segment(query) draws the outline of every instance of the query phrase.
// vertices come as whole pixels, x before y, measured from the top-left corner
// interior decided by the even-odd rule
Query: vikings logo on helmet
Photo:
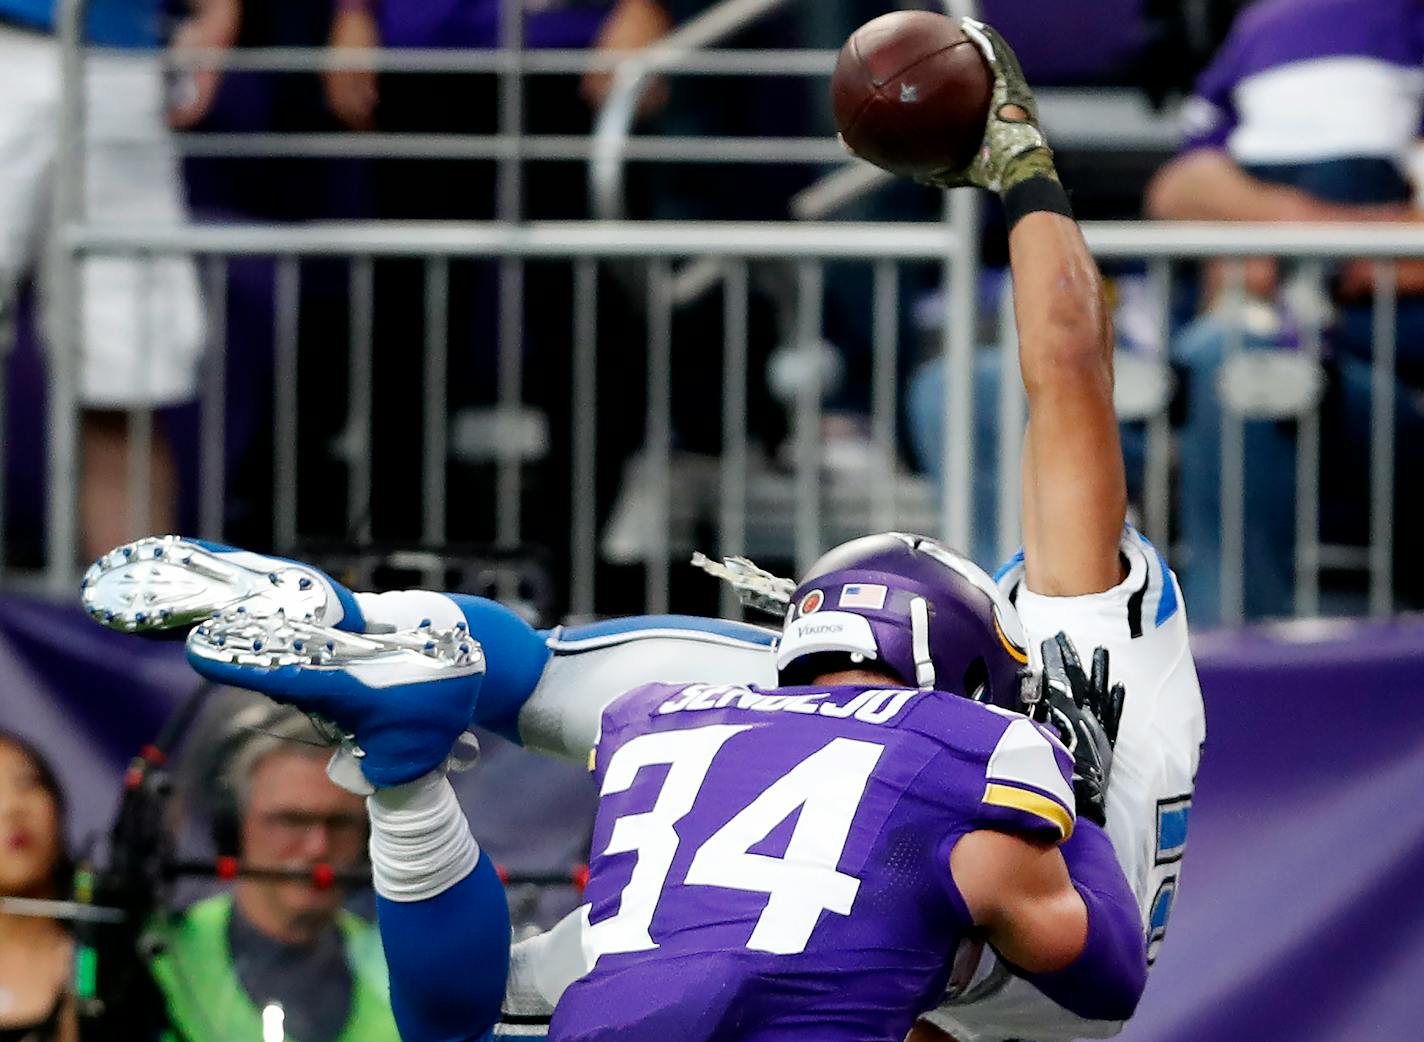
[[[872,662],[909,685],[948,691],[1011,709],[1019,706],[1019,676],[1028,663],[1026,635],[1016,611],[987,574],[962,555],[929,538],[889,532],[854,540],[830,551],[811,568],[790,600],[801,608],[787,619],[778,650],[777,666],[783,684],[805,683],[833,662],[828,656],[857,663]]]

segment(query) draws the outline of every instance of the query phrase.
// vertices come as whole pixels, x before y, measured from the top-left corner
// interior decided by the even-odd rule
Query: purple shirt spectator
[[[500,0],[384,0],[379,7],[379,19],[383,43],[389,47],[410,47],[495,48],[500,44]],[[580,48],[590,46],[613,5],[611,0],[525,0],[525,46],[529,48]]]
[[[1184,109],[1185,149],[1225,149],[1242,165],[1296,164],[1342,159],[1383,159],[1400,164],[1420,132],[1420,69],[1424,61],[1424,6],[1416,0],[1263,0],[1242,15],[1221,52],[1199,80],[1196,93]]]

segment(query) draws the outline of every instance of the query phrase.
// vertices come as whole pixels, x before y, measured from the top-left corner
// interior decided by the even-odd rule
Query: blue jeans
[[[1244,428],[1245,464],[1245,497],[1244,562],[1221,561],[1221,407],[1216,384],[1230,335],[1227,324],[1208,315],[1186,326],[1172,344],[1172,357],[1182,372],[1187,409],[1184,423],[1178,432],[1178,534],[1176,567],[1194,625],[1209,626],[1220,622],[1222,567],[1243,568],[1245,616],[1255,618],[1288,614],[1291,610],[1294,584],[1295,494],[1295,425],[1289,422],[1247,421]],[[1276,341],[1248,336],[1243,343],[1247,350],[1273,348]]]
[[[973,473],[972,545],[961,549],[984,568],[992,570],[1002,557],[997,538],[998,468],[998,433],[994,405],[998,401],[999,361],[997,352],[978,351],[975,360],[974,468]],[[917,463],[938,485],[943,479],[946,386],[943,358],[934,358],[914,373],[907,389],[905,407],[910,446]]]
[[[1289,615],[1293,611],[1296,490],[1296,424],[1256,419],[1244,423],[1245,491],[1244,562],[1221,560],[1221,408],[1216,384],[1228,340],[1229,326],[1208,315],[1185,327],[1173,343],[1172,358],[1183,372],[1186,397],[1185,421],[1177,433],[1179,461],[1177,568],[1193,623],[1205,627],[1220,622],[1222,568],[1243,568],[1244,615],[1249,619]],[[1322,411],[1322,539],[1352,543],[1367,541],[1371,401],[1369,330],[1358,330],[1357,316],[1349,314],[1335,333],[1330,390]],[[1396,527],[1405,532],[1419,512],[1412,491],[1410,448],[1424,439],[1424,420],[1417,394],[1396,383]],[[1400,325],[1401,368],[1406,371],[1419,344],[1402,310]],[[1275,346],[1272,340],[1246,336],[1243,347],[1252,351]],[[1412,560],[1410,543],[1401,541],[1399,560]],[[1336,605],[1357,610],[1359,604]]]

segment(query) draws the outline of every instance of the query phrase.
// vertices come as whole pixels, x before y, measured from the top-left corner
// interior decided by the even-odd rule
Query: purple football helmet
[[[833,549],[813,565],[794,592],[777,653],[777,667],[782,685],[806,684],[821,673],[868,663],[916,687],[945,691],[1010,709],[1019,709],[1019,679],[1028,662],[1026,635],[1016,611],[988,574],[960,554],[931,539],[897,532],[859,538]]]

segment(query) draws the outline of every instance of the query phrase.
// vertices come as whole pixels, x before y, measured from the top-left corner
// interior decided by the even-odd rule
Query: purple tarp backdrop
[[[1424,814],[1409,809],[1424,789],[1424,620],[1389,624],[1306,624],[1202,639],[1197,648],[1208,709],[1208,743],[1194,803],[1181,893],[1143,1005],[1123,1037],[1134,1042],[1401,1042],[1424,1037]],[[177,647],[108,634],[71,609],[0,596],[0,724],[36,739],[54,758],[70,792],[76,836],[104,828],[116,802],[119,775],[128,756],[154,734],[173,705],[196,685]],[[575,859],[593,796],[579,772],[499,745],[470,777],[464,799],[480,839],[511,866],[536,870]]]

